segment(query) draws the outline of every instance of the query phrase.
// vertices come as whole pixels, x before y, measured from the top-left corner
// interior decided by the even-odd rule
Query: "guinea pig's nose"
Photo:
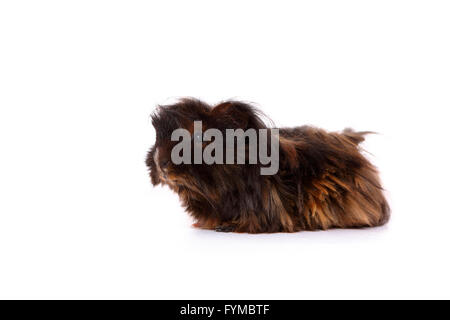
[[[167,168],[168,162],[169,164],[169,159],[161,159],[160,164],[161,169],[163,169]]]

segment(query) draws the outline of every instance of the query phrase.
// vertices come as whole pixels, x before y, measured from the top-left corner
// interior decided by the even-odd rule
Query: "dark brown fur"
[[[385,199],[376,168],[361,154],[358,144],[363,141],[365,132],[355,132],[348,128],[341,133],[325,131],[317,128],[307,126],[280,129],[280,167],[278,173],[272,176],[260,175],[260,165],[224,165],[188,164],[174,165],[170,160],[171,151],[176,142],[169,141],[173,129],[184,128],[193,131],[193,120],[202,120],[204,128],[216,128],[224,132],[226,128],[257,129],[267,128],[257,112],[252,106],[241,102],[228,101],[212,107],[196,99],[183,99],[178,103],[167,106],[161,106],[152,116],[152,121],[156,131],[156,142],[149,152],[146,161],[153,185],[162,184],[167,185],[178,194],[186,210],[196,221],[195,226],[200,228],[251,233],[276,232],[291,232],[335,228],[375,227],[385,224],[389,218],[389,206]]]

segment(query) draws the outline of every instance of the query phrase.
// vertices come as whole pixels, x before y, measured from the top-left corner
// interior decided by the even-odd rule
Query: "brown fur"
[[[193,131],[193,121],[201,120],[205,129],[216,128],[224,132],[226,128],[257,129],[266,128],[257,111],[250,105],[234,101],[228,101],[212,107],[196,99],[184,99],[173,105],[159,107],[152,117],[157,136],[155,145],[149,151],[146,162],[150,170],[151,181],[154,185],[163,184],[167,185],[179,195],[183,205],[196,222],[195,226],[200,228],[252,233],[273,232],[291,232],[335,228],[352,228],[381,226],[388,221],[390,211],[381,186],[376,168],[361,154],[359,145],[367,132],[355,132],[348,128],[341,133],[331,132],[308,126],[280,129],[280,167],[278,173],[272,176],[264,176],[259,174],[260,165],[243,164],[225,165],[188,164],[174,165],[170,160],[171,149],[177,142],[170,141],[171,132],[180,127]]]

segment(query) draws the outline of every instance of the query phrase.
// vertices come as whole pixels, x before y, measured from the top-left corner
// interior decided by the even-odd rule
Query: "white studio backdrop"
[[[0,11],[0,298],[79,299],[135,298],[140,299],[181,298],[185,299],[450,298],[448,179],[448,110],[450,106],[450,3],[446,1],[191,1],[1,1]],[[379,169],[392,207],[392,220],[386,227],[363,230],[339,230],[266,235],[224,234],[194,229],[175,195],[168,188],[151,187],[144,162],[146,153],[155,139],[149,116],[155,106],[183,96],[193,96],[212,103],[231,98],[254,102],[280,126],[316,125],[332,131],[349,127],[380,132],[368,138],[364,146]]]

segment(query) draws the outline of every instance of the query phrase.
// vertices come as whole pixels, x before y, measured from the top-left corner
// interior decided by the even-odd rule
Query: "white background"
[[[193,1],[2,1],[0,5],[0,298],[225,298],[274,299],[329,298],[450,298],[450,243],[448,127],[450,100],[450,7],[449,1]],[[231,97],[254,102],[280,126],[311,124],[335,131],[349,127],[380,132],[364,144],[379,169],[392,207],[392,220],[386,227],[366,230],[341,230],[264,235],[228,234],[196,230],[170,189],[151,186],[143,160],[155,137],[148,117],[155,106],[182,96],[195,96],[212,104]]]

